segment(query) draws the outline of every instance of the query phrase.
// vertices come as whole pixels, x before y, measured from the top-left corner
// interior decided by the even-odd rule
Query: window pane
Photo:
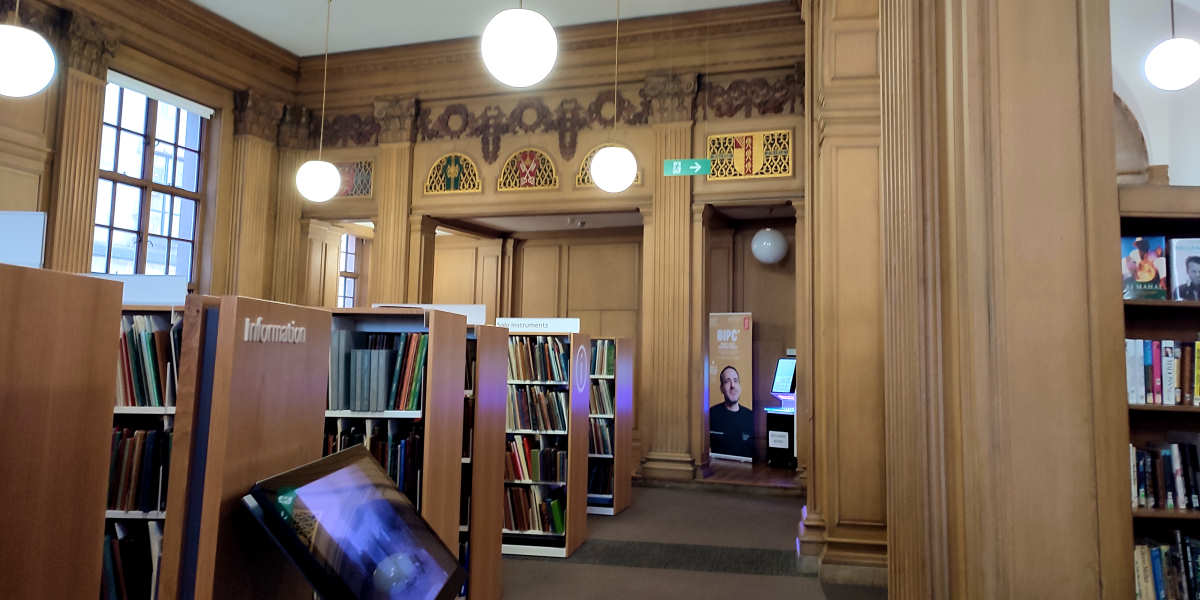
[[[118,159],[118,172],[131,177],[142,178],[143,168],[144,136],[122,131],[120,135],[120,145]]]
[[[356,280],[352,278],[346,278],[346,296],[350,298],[355,298],[355,286]]]
[[[150,275],[165,275],[167,271],[168,240],[165,238],[154,236],[149,236],[147,242],[147,252],[145,270],[145,274]]]
[[[194,239],[195,202],[193,200],[177,196],[174,198],[174,210],[171,228],[171,236],[184,239],[190,240]]]
[[[104,115],[103,122],[113,125],[117,125],[118,111],[118,100],[120,89],[116,84],[107,83],[105,91]]]
[[[348,253],[345,255],[346,259],[345,260],[346,264],[344,270],[348,272],[356,272],[355,257],[354,253]]]
[[[347,251],[347,242],[350,234],[342,234],[340,237],[340,251],[343,253]]]
[[[339,251],[338,258],[339,261],[338,266],[338,271],[342,272],[346,271],[346,255],[344,251]]]
[[[102,139],[100,153],[100,164],[99,169],[107,171],[113,171],[115,167],[116,145],[116,129],[105,125],[102,132]]]
[[[157,192],[151,192],[149,211],[148,233],[155,235],[167,235],[170,225],[170,196]],[[163,252],[165,257],[165,245]]]
[[[157,111],[157,120],[155,134],[156,139],[174,143],[176,134],[176,121],[177,109],[172,105],[159,101]]]
[[[199,154],[193,151],[184,149],[177,149],[175,175],[175,186],[191,192],[197,191],[197,186],[199,163]]]
[[[147,100],[144,95],[135,91],[123,89],[123,100],[121,108],[121,127],[130,130],[140,133],[144,133],[145,129],[146,107]]]
[[[199,152],[201,120],[199,116],[181,109],[180,112],[177,144]]]
[[[193,243],[170,240],[170,263],[168,274],[186,276],[190,281]]]
[[[135,231],[139,229],[141,197],[141,189],[136,187],[118,183],[116,187],[116,198],[113,219],[114,226]]]
[[[346,282],[346,278],[339,276],[338,281],[338,297],[345,295]]]
[[[112,257],[110,262],[109,273],[116,274],[134,274],[136,265],[138,236],[134,233],[115,230],[112,233]]]
[[[113,188],[112,182],[102,178],[98,180],[96,203],[95,223],[101,225],[111,225],[111,220],[112,196]]]
[[[174,156],[174,147],[168,143],[160,142],[156,142],[153,160],[153,173],[152,177],[154,182],[163,185],[172,185],[173,162]]]
[[[94,237],[92,251],[91,271],[97,273],[104,273],[106,270],[106,266],[108,251],[108,237],[109,231],[107,228],[98,226],[94,228]]]

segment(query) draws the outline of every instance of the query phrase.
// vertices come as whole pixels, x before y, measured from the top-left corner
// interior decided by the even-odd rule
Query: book
[[[1169,241],[1170,280],[1173,284],[1171,291],[1171,299],[1178,301],[1200,301],[1200,238],[1174,238]]]
[[[1165,238],[1161,236],[1121,237],[1123,292],[1123,299],[1166,299],[1169,288],[1165,247]]]
[[[1152,347],[1153,373],[1153,391],[1154,403],[1159,405],[1163,404],[1163,394],[1162,357],[1161,340],[1151,340]]]
[[[1144,404],[1146,400],[1145,395],[1145,387],[1142,350],[1142,340],[1125,339],[1127,394],[1129,404]]]
[[[1162,375],[1163,384],[1162,395],[1164,405],[1176,405],[1176,364],[1175,343],[1171,340],[1164,340],[1160,342],[1161,349]]]

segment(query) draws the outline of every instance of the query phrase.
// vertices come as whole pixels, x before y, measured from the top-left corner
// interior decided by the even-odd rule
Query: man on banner
[[[745,457],[753,456],[752,440],[754,425],[753,412],[740,404],[741,390],[740,374],[734,366],[724,366],[720,373],[720,389],[725,401],[711,406],[709,418],[711,445],[711,453]]]

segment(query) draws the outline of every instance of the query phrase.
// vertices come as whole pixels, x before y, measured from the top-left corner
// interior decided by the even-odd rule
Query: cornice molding
[[[234,135],[252,135],[274,143],[279,135],[280,121],[283,115],[284,107],[283,103],[264,97],[261,93],[253,90],[245,90],[235,93],[234,102]]]
[[[413,142],[416,131],[416,121],[418,114],[418,102],[416,96],[388,96],[376,98],[374,104],[374,117],[379,124],[379,143],[396,143]]]
[[[69,68],[85,73],[102,80],[106,79],[108,67],[119,46],[118,38],[113,27],[98,21],[78,12],[70,12],[66,17],[65,62]]]

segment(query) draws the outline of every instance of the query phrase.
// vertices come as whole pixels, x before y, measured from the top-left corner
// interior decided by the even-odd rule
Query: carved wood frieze
[[[264,97],[261,93],[250,90],[243,90],[234,94],[234,135],[252,135],[270,141],[276,141],[279,133],[279,129],[284,110],[284,103]]]
[[[698,76],[694,73],[685,74],[665,73],[660,72],[647,75],[644,94],[649,100],[651,107],[651,123],[667,123],[693,120],[696,93],[698,88]]]
[[[374,116],[380,125],[379,138],[379,143],[393,143],[412,142],[415,131],[415,122],[418,110],[418,102],[415,96],[391,96],[376,98],[374,105]]]
[[[300,150],[311,149],[314,137],[312,129],[314,123],[312,117],[312,111],[300,104],[288,104],[283,107],[282,119],[279,124],[277,141],[280,148]]]
[[[106,79],[108,67],[119,45],[118,39],[111,27],[102,24],[77,12],[68,14],[66,29],[66,62],[68,67],[91,75],[99,79]]]
[[[803,100],[804,77],[801,65],[788,74],[771,79],[760,77],[744,79],[735,79],[724,84],[702,78],[697,104],[697,120],[705,120],[715,118],[750,118],[757,116],[788,114],[803,114],[804,107]]]
[[[372,146],[378,143],[381,127],[379,122],[373,114],[342,114],[325,118],[324,147],[335,147]]]

